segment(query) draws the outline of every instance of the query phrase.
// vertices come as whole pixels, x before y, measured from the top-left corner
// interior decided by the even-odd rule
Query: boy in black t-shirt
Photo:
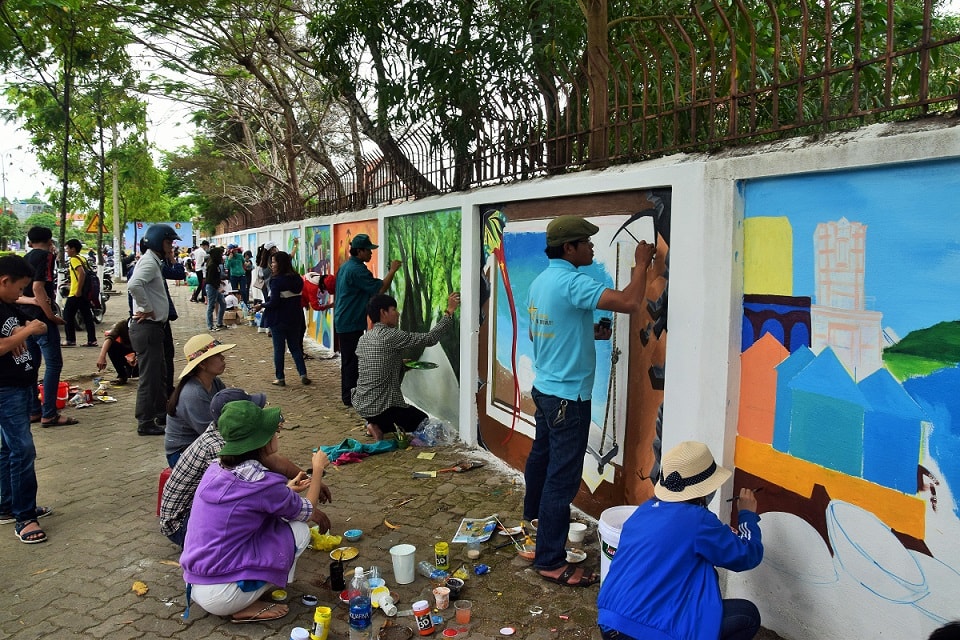
[[[37,518],[50,514],[50,509],[36,505],[37,483],[34,462],[36,453],[30,429],[30,412],[33,399],[37,392],[37,370],[26,344],[28,337],[47,334],[47,325],[41,320],[26,320],[14,304],[35,273],[29,264],[20,256],[9,255],[0,257],[0,523],[16,522],[15,533],[23,543],[33,544],[47,541],[46,535],[38,524]]]

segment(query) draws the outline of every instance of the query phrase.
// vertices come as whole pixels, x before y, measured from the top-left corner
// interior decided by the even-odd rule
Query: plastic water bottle
[[[443,582],[448,576],[448,572],[437,568],[434,563],[425,560],[418,562],[418,573],[434,582]]]
[[[371,626],[372,606],[371,595],[368,582],[364,575],[362,567],[356,567],[354,576],[349,587],[349,636],[350,640],[371,640]]]

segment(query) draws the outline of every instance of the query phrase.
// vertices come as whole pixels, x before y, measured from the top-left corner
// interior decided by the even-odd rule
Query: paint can
[[[449,570],[449,546],[447,542],[437,542],[435,545],[435,565],[438,569],[445,570]]]
[[[427,600],[421,600],[413,603],[412,608],[418,631],[420,636],[427,636],[434,633],[434,627],[430,612],[430,607]]]
[[[600,575],[601,584],[608,570],[617,548],[622,527],[628,518],[633,514],[637,507],[632,505],[610,507],[602,512],[598,524],[598,533],[600,537],[601,554]]]

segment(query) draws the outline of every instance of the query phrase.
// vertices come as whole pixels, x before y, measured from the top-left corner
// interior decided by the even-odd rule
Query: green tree
[[[0,250],[7,250],[11,241],[21,241],[24,235],[23,229],[16,216],[11,213],[4,212],[0,214]]]

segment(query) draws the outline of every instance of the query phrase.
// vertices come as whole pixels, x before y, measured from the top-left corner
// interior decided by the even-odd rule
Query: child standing
[[[32,400],[37,391],[37,369],[26,345],[27,337],[47,334],[46,324],[40,320],[31,320],[23,323],[23,317],[13,304],[33,276],[33,269],[21,256],[10,255],[0,257],[0,523],[16,522],[15,533],[20,541],[29,544],[45,542],[47,538],[36,519],[51,514],[51,509],[36,505],[37,484],[35,465],[36,452],[30,428],[30,411]]]

